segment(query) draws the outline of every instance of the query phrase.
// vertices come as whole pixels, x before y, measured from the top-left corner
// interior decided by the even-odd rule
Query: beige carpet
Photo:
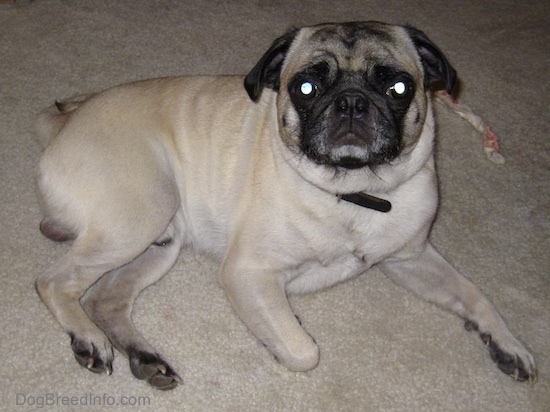
[[[231,1],[29,0],[0,6],[0,380],[0,407],[4,410],[116,410],[112,403],[125,410],[263,411],[550,411],[550,239],[550,148],[549,111],[550,5],[549,1],[461,1],[413,0],[299,1],[281,0]],[[40,153],[31,125],[37,112],[56,98],[82,93],[137,79],[176,74],[247,73],[275,37],[292,27],[316,22],[372,19],[411,24],[424,30],[443,49],[461,76],[461,99],[485,117],[500,135],[507,163],[502,167],[485,160],[480,137],[468,124],[439,106],[438,165],[443,199],[432,237],[439,250],[490,297],[515,333],[536,354],[540,381],[535,385],[517,383],[497,370],[478,336],[465,332],[459,319],[400,290],[375,269],[354,280],[319,294],[292,298],[293,308],[321,348],[322,358],[318,368],[307,373],[292,373],[276,363],[234,315],[220,287],[215,283],[215,263],[185,251],[172,272],[138,299],[134,318],[142,331],[184,378],[185,384],[170,392],[159,392],[132,377],[124,357],[116,357],[112,377],[92,374],[77,365],[69,347],[69,340],[33,290],[35,276],[68,248],[45,239],[38,230],[40,220],[33,178]]]

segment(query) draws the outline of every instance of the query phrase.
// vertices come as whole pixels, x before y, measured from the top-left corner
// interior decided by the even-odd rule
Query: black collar
[[[350,202],[363,207],[386,213],[390,211],[392,206],[390,202],[384,199],[379,198],[362,192],[358,192],[356,193],[338,195],[338,197],[348,202]]]

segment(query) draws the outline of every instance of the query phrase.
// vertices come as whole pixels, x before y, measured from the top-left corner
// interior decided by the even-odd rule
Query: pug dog
[[[457,74],[438,47],[417,29],[377,22],[322,24],[290,31],[275,41],[246,77],[233,76],[161,78],[131,83],[56,104],[42,113],[37,122],[38,134],[47,146],[40,163],[38,181],[45,216],[40,226],[42,234],[56,241],[73,241],[69,251],[36,279],[37,293],[69,335],[76,360],[90,371],[112,373],[113,347],[128,357],[132,374],[159,389],[172,389],[183,380],[135,327],[130,316],[137,295],[170,271],[182,247],[191,247],[220,260],[219,281],[238,316],[281,364],[293,371],[308,371],[319,363],[319,348],[293,313],[286,295],[321,290],[353,277],[376,265],[394,282],[466,319],[466,329],[478,331],[499,368],[519,381],[534,381],[537,375],[534,357],[512,334],[489,300],[436,251],[427,239],[438,205],[437,182],[433,156],[434,126],[431,92],[438,87],[451,92]]]

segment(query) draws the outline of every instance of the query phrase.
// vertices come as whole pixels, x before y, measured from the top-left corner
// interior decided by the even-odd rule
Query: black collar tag
[[[386,200],[379,198],[373,196],[362,192],[339,195],[339,198],[363,207],[386,213],[390,211],[392,206],[390,202]]]

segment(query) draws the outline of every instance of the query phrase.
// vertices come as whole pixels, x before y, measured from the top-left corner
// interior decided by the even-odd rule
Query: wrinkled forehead
[[[345,23],[347,24],[314,26],[302,29],[298,35],[289,53],[295,57],[287,60],[290,66],[293,62],[295,67],[289,67],[290,71],[295,73],[308,66],[321,62],[326,62],[335,70],[343,70],[361,73],[369,72],[373,67],[383,65],[393,67],[409,73],[414,76],[421,76],[420,61],[411,39],[407,33],[402,27],[389,25],[381,23]]]

